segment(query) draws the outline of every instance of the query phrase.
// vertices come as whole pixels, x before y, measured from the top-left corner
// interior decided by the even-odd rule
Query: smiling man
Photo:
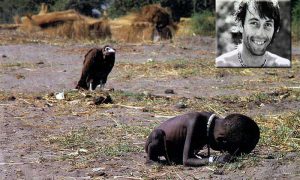
[[[240,24],[242,28],[242,44],[238,45],[236,49],[232,51],[217,57],[216,62],[216,67],[290,67],[290,60],[279,56],[268,51],[267,49],[273,41],[276,34],[279,30],[280,24],[280,15],[278,2],[274,0],[243,0],[240,4],[238,9],[236,13],[236,19]]]

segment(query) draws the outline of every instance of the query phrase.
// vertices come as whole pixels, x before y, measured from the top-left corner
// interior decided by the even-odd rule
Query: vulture
[[[104,88],[104,86],[107,80],[107,78],[113,67],[115,62],[115,54],[116,50],[110,46],[106,45],[101,49],[97,48],[93,48],[88,51],[83,62],[83,67],[81,77],[77,84],[76,89],[95,90],[98,85],[100,85],[100,88]]]

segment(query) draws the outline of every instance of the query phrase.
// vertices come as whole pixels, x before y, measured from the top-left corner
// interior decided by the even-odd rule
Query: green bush
[[[293,7],[292,14],[292,38],[295,40],[299,40],[300,38],[300,1],[298,1],[296,5]]]
[[[207,10],[200,13],[196,13],[192,15],[192,29],[195,34],[199,35],[203,35],[214,36],[215,34],[215,17],[213,12]]]

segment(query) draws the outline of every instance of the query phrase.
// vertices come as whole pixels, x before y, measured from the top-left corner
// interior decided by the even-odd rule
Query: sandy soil
[[[74,88],[80,76],[84,54],[92,47],[100,47],[105,44],[87,44],[71,41],[64,43],[62,39],[55,43],[47,42],[47,39],[34,41],[25,38],[21,43],[17,40],[21,39],[22,35],[0,30],[0,60],[1,66],[0,77],[0,89],[1,93],[0,112],[0,179],[93,179],[206,179],[212,178],[221,179],[295,179],[300,178],[300,159],[299,152],[269,151],[262,143],[257,147],[253,154],[257,159],[234,165],[242,167],[227,167],[211,166],[195,168],[191,168],[180,166],[155,166],[149,167],[144,164],[146,154],[142,151],[130,152],[115,156],[100,154],[91,159],[77,154],[74,158],[65,157],[79,150],[76,148],[63,148],[55,143],[51,143],[51,138],[58,137],[83,128],[94,130],[93,128],[114,127],[118,129],[118,125],[139,126],[143,127],[154,122],[161,122],[174,114],[159,114],[139,108],[120,106],[101,107],[78,104],[78,101],[67,101],[66,109],[62,108],[65,102],[52,102],[45,98],[48,94],[65,91],[69,91]],[[214,68],[215,46],[215,38],[195,36],[175,39],[173,43],[168,42],[132,44],[126,44],[110,43],[117,50],[116,65],[109,77],[106,88],[121,92],[140,93],[149,94],[161,97],[174,99],[174,104],[165,108],[173,109],[177,114],[197,110],[192,107],[174,110],[178,99],[190,100],[199,99],[213,100],[220,97],[231,95],[246,97],[259,92],[271,93],[279,91],[281,87],[299,88],[300,73],[299,68],[300,47],[293,47],[293,64],[295,68],[290,69],[244,70],[230,70]],[[191,61],[199,61],[204,64],[199,71],[203,71],[203,75],[198,73],[186,76],[170,75],[165,76],[145,75],[141,72],[133,75],[129,73],[130,69],[124,66],[129,63],[133,67],[143,66],[151,61],[163,64],[178,60]],[[299,109],[300,104],[299,100],[283,100],[279,102],[262,103],[241,105],[225,100],[218,102],[227,108],[226,114],[238,111],[241,107],[245,114],[256,116],[261,115],[274,115]],[[135,140],[127,142],[135,144],[141,150],[145,139],[141,138],[129,137]],[[97,142],[99,146],[105,145],[105,134],[99,133],[99,137],[104,138],[104,141]],[[173,89],[175,94],[165,94],[165,89]]]

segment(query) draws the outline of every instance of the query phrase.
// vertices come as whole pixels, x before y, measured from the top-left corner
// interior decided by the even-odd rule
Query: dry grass
[[[128,38],[129,33],[131,26],[131,24],[136,16],[137,15],[132,13],[125,16],[111,20],[110,22],[112,37],[113,40],[120,42],[126,42]]]
[[[178,115],[190,110],[197,111],[213,111],[221,115],[225,115],[232,110],[242,113],[246,113],[250,108],[259,109],[261,102],[265,104],[284,103],[299,101],[300,90],[284,87],[272,92],[253,92],[251,95],[242,97],[237,95],[225,96],[219,96],[212,98],[199,97],[195,98],[190,98],[157,96],[149,94],[119,91],[109,92],[112,97],[114,104],[103,105],[97,106],[89,104],[93,98],[102,95],[100,91],[91,92],[65,91],[66,100],[56,100],[53,94],[28,94],[22,93],[18,94],[14,94],[17,98],[15,102],[18,107],[33,107],[42,108],[46,104],[50,105],[53,113],[56,119],[74,116],[78,116],[84,118],[87,116],[94,116],[102,121],[109,119],[108,124],[101,126],[96,126],[80,125],[80,128],[66,129],[62,132],[58,133],[52,133],[44,138],[44,142],[50,146],[48,148],[57,153],[57,157],[53,159],[44,158],[43,161],[61,161],[70,163],[72,167],[70,171],[78,169],[93,168],[96,161],[104,161],[105,165],[115,162],[117,158],[123,161],[122,168],[127,166],[126,162],[131,162],[130,167],[135,169],[136,175],[122,173],[123,177],[150,178],[158,178],[162,177],[167,178],[189,177],[194,178],[200,177],[196,169],[185,169],[181,166],[145,166],[142,156],[144,152],[143,146],[146,138],[153,128],[161,122],[155,115],[170,116]],[[300,118],[300,112],[293,110],[270,116],[271,115],[259,113],[251,117],[259,124],[261,131],[261,138],[257,149],[267,149],[271,151],[287,152],[300,150],[300,138],[299,134]],[[179,60],[172,62],[166,62],[139,64],[118,64],[117,67],[123,70],[130,69],[140,76],[156,78],[162,78],[172,76],[177,77],[183,74],[188,77],[193,76],[210,76],[216,73],[224,74],[229,73],[245,76],[254,76],[256,73],[256,69],[245,72],[241,70],[214,69],[210,70],[205,67],[210,65],[198,60],[188,62]],[[226,171],[241,170],[247,167],[255,167],[260,161],[260,157],[255,154],[241,157],[238,162],[219,167],[214,165],[209,166],[210,169]],[[117,116],[104,112],[107,110],[112,110],[116,108],[122,108],[128,115],[133,111],[140,116],[147,114],[153,115],[153,120],[146,122],[141,121],[123,122]],[[39,125],[32,122],[27,122],[29,119],[25,113],[19,120],[27,126],[42,129],[59,129],[58,124],[54,125]],[[174,108],[174,105],[180,101],[188,105],[186,110]],[[5,92],[0,92],[0,100],[6,101],[12,94]],[[286,80],[281,76],[276,77],[272,75],[275,80],[280,82]],[[278,73],[283,72],[280,70],[275,70],[271,73]],[[142,158],[134,159],[133,155],[141,157]],[[36,121],[41,118],[30,117]],[[197,72],[189,71],[193,69],[198,70]],[[135,107],[143,107],[140,109],[135,109]],[[246,86],[251,86],[251,84],[246,84]],[[207,173],[213,173],[212,170]],[[157,69],[156,73],[152,72]]]
[[[212,68],[213,62],[199,59],[193,60],[185,60],[180,60],[171,61],[163,62],[150,62],[142,64],[120,63],[116,64],[116,68],[122,72],[122,78],[127,79],[147,77],[148,78],[165,78],[180,77],[203,76],[213,76],[219,73],[222,73],[223,70],[219,70],[215,68]],[[240,72],[233,70],[227,70],[230,72]]]
[[[261,136],[260,145],[267,147],[271,151],[275,151],[288,152],[290,151],[299,152],[300,148],[300,111],[292,111],[288,112],[282,113],[278,115],[262,116],[258,116],[256,119],[261,129]]]
[[[286,109],[270,115],[260,110],[262,105],[269,106],[299,102],[300,95],[298,74],[300,66],[299,60],[293,57],[293,69],[220,69],[214,68],[214,61],[210,59],[182,60],[159,62],[151,62],[143,64],[123,63],[117,63],[115,67],[120,74],[119,80],[131,80],[136,78],[165,79],[185,78],[196,77],[216,78],[220,80],[242,77],[250,78],[242,81],[237,80],[236,84],[228,84],[218,88],[247,91],[251,93],[244,95],[225,95],[213,97],[205,97],[185,98],[174,95],[169,97],[126,91],[118,91],[108,92],[115,103],[109,104],[95,105],[91,104],[94,98],[104,94],[99,91],[91,92],[65,91],[66,98],[58,101],[53,94],[35,93],[13,93],[5,91],[0,92],[1,106],[7,107],[14,106],[24,112],[19,116],[14,118],[28,127],[50,132],[44,138],[44,142],[49,146],[47,150],[56,153],[58,158],[51,161],[66,161],[72,165],[72,170],[96,167],[95,161],[103,163],[114,170],[114,168],[120,171],[116,165],[128,168],[137,174],[132,174],[125,172],[121,172],[125,176],[140,178],[167,178],[171,179],[178,178],[201,178],[199,169],[186,169],[182,166],[144,166],[143,147],[146,138],[154,127],[171,116],[182,114],[189,111],[213,111],[220,115],[224,116],[233,111],[245,114],[252,110],[256,113],[250,116],[259,124],[261,131],[261,137],[257,150],[264,149],[273,152],[277,151],[284,153],[292,151],[299,152],[300,148],[300,112],[296,109]],[[242,157],[237,163],[227,165],[221,169],[229,171],[257,166],[261,159],[257,153]],[[48,123],[40,122],[42,115],[27,114],[28,111],[41,109],[46,108],[47,112],[45,116],[53,116],[55,121]],[[24,68],[28,67],[32,68],[32,64],[12,63],[1,63],[0,69]],[[76,116],[85,123],[73,121],[74,128],[62,126],[67,118]],[[93,117],[96,121],[107,122],[102,126],[89,126],[89,117]],[[187,109],[179,109],[174,107],[179,101],[187,105]],[[266,87],[266,83],[270,84],[274,83],[277,87],[262,89]],[[16,101],[9,101],[8,98],[14,94]],[[124,120],[124,116],[137,119],[128,121]],[[286,77],[292,73],[297,77]],[[210,166],[208,168],[217,169],[220,167]],[[124,163],[120,165],[117,158]]]
[[[180,22],[177,24],[178,28],[178,30],[176,32],[175,36],[178,37],[190,36],[193,35],[192,26],[191,22],[192,24],[191,18],[180,18]]]
[[[115,19],[111,21],[112,37],[114,40],[124,42],[152,42],[154,34],[156,24],[161,23],[165,24],[170,29],[172,34],[176,34],[175,33],[177,29],[177,25],[173,23],[170,16],[170,12],[164,8],[163,8],[158,5],[149,5],[142,8],[140,12],[136,13],[131,13],[128,15]]]
[[[107,18],[105,17],[100,19],[96,19],[84,16],[80,14],[73,10],[54,12],[47,13],[47,6],[42,6],[41,12],[37,15],[27,16],[21,18],[22,23],[19,30],[31,33],[42,32],[52,36],[62,36],[75,39],[86,39],[99,38],[101,39],[110,38],[111,36],[110,26]]]

